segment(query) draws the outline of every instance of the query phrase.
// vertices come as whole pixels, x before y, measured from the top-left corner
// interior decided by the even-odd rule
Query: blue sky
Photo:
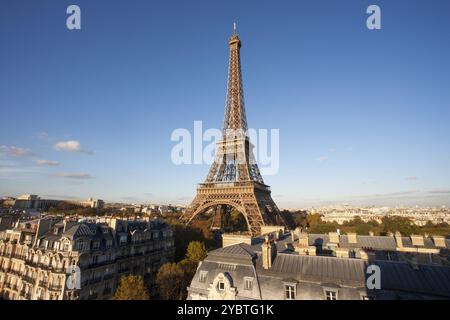
[[[196,184],[205,179],[208,165],[173,165],[170,156],[174,143],[169,139],[173,130],[179,128],[193,129],[193,120],[202,120],[204,127],[221,128],[225,99],[228,56],[227,40],[235,20],[243,44],[241,52],[247,115],[250,128],[280,129],[280,169],[278,174],[264,177],[280,207],[297,207],[338,203],[389,205],[450,205],[450,18],[450,2],[445,0],[417,1],[348,0],[344,1],[159,1],[43,0],[37,1],[3,0],[0,12],[0,147],[0,196],[36,193],[43,197],[82,198],[93,196],[110,201],[188,204],[195,193]],[[366,28],[366,8],[371,4],[380,5],[382,12],[382,30],[371,31]],[[66,9],[72,3],[81,7],[82,31],[69,31],[66,27]]]

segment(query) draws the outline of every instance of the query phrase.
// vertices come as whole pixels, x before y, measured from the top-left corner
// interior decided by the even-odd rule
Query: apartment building
[[[357,300],[378,299],[382,300],[411,299],[450,299],[450,272],[449,257],[450,241],[442,237],[426,238],[420,236],[404,237],[398,234],[384,237],[331,234],[309,234],[297,230],[289,234],[278,232],[255,238],[238,235],[224,235],[225,246],[210,252],[205,260],[201,262],[188,288],[188,299],[194,300]],[[367,281],[376,272],[379,277],[375,282]]]
[[[0,232],[0,295],[3,299],[36,300],[95,299],[111,299],[117,287],[120,277],[127,274],[142,275],[147,284],[152,284],[157,271],[162,264],[173,260],[174,252],[174,242],[173,233],[169,226],[159,219],[136,221],[107,218],[88,220],[66,220],[56,217],[47,217],[35,220],[19,222],[12,228]]]

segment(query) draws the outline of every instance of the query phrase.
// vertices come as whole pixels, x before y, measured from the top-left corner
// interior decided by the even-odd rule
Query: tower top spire
[[[233,34],[229,39],[229,45],[237,44],[238,47],[242,46],[241,45],[241,43],[237,33],[237,23],[235,22],[233,22]]]
[[[228,81],[226,106],[224,124],[223,129],[225,133],[227,129],[237,130],[241,130],[244,132],[248,131],[244,103],[244,99],[241,68],[240,57],[240,52],[241,42],[236,32],[236,23],[233,24],[234,30],[234,34],[230,37],[229,42],[230,57],[229,58]]]

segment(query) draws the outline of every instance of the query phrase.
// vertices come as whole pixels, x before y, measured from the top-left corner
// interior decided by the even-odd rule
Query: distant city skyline
[[[225,101],[228,55],[227,42],[236,20],[242,44],[241,52],[245,101],[249,128],[280,129],[280,165],[278,174],[263,177],[272,188],[274,201],[282,208],[297,208],[335,204],[394,206],[450,206],[450,84],[449,1],[437,0],[431,5],[425,1],[376,1],[382,11],[382,30],[367,30],[366,23],[368,1],[287,1],[281,6],[268,1],[213,3],[205,1],[170,3],[163,1],[77,1],[82,13],[82,31],[68,31],[65,24],[67,2],[42,1],[30,2],[6,0],[0,11],[0,37],[6,48],[0,52],[0,102],[2,118],[0,129],[0,196],[38,195],[42,197],[74,199],[100,198],[108,202],[151,203],[187,205],[195,194],[196,183],[205,179],[209,165],[174,165],[171,161],[171,133],[178,128],[193,130],[194,120],[201,120],[206,128],[221,128]]]

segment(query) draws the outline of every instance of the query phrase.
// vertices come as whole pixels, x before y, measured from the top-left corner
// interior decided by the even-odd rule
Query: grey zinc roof
[[[448,297],[450,297],[450,268],[441,266],[421,265],[416,269],[407,263],[401,262],[376,261],[374,264],[379,265],[381,272],[381,288],[384,290],[394,290],[410,292],[415,292],[425,294],[430,294]]]
[[[227,256],[236,257],[251,258],[255,256],[255,253],[249,245],[242,243],[240,244],[234,245],[221,248],[215,250],[210,253],[217,256]]]
[[[79,237],[87,236],[91,236],[95,235],[97,230],[97,226],[95,225],[84,223],[80,223],[73,226],[68,230],[65,231],[63,235],[68,238],[75,239]]]
[[[258,259],[257,266],[258,272],[265,273],[276,274],[282,278],[294,278],[300,281],[301,280],[319,282],[325,282],[332,281],[340,283],[349,281],[354,282],[360,282],[364,285],[365,277],[365,264],[363,260],[355,259],[340,259],[331,257],[317,256],[302,256],[290,254],[278,254],[273,262],[272,267],[268,270],[263,269],[261,263],[261,259]]]
[[[257,259],[251,259],[255,264],[258,278],[270,278],[271,283],[276,280],[281,284],[276,287],[282,287],[282,282],[287,281],[312,282],[323,285],[330,284],[364,288],[367,276],[366,271],[370,264],[379,265],[381,273],[381,289],[414,294],[432,295],[444,297],[450,297],[450,267],[430,265],[419,265],[415,267],[406,262],[382,261],[367,261],[359,259],[329,257],[321,256],[304,256],[293,254],[278,253],[269,269],[263,269],[261,259],[261,253],[256,253]],[[255,254],[248,245],[240,244],[212,251],[198,270],[209,270],[212,277],[218,272],[221,264],[227,256],[252,258]],[[239,260],[237,260],[237,271],[231,271],[234,281],[243,277],[243,269],[239,269]],[[193,284],[197,284],[194,278]]]
[[[349,247],[368,248],[382,250],[396,250],[396,246],[397,247],[395,238],[391,237],[383,236],[362,236],[358,235],[356,244],[351,243],[350,245],[348,242],[348,235],[340,235],[340,243],[342,247]]]

